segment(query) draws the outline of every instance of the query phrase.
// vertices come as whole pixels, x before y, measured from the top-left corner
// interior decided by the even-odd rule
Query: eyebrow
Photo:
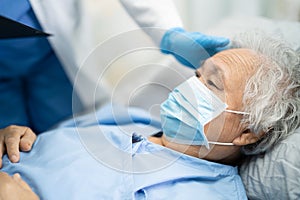
[[[212,65],[210,67],[210,72],[212,72],[214,74],[219,74],[220,72],[224,72],[223,71],[220,66],[214,63],[212,63]]]
[[[205,80],[210,77],[211,77],[210,80],[213,76],[213,82],[216,86],[217,89],[221,91],[224,90],[224,83],[222,79],[223,78],[224,70],[222,67],[214,62],[210,62],[206,68],[206,75]],[[198,71],[197,74],[200,74],[201,77],[201,75]]]

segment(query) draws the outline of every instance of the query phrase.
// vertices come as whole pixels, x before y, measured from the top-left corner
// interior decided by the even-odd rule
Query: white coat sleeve
[[[143,27],[159,28],[161,31],[154,31],[154,29],[145,29],[148,35],[152,38],[155,43],[159,45],[163,35],[165,32],[167,30],[174,27],[183,27],[182,22],[180,17],[172,0],[120,0],[120,1],[129,14],[135,21],[140,27],[145,28]]]

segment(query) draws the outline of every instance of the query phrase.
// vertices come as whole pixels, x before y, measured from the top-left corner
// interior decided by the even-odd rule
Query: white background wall
[[[226,17],[235,16],[235,17],[242,16],[263,16],[277,19],[296,20],[300,21],[300,0],[174,0],[180,14],[184,22],[185,27],[190,30],[195,30],[199,31],[204,30],[216,24]],[[97,31],[98,37],[103,38],[109,37],[112,34],[131,29],[135,27],[135,25],[126,13],[117,0],[85,0],[91,13],[94,17],[95,23],[99,25],[99,29]]]

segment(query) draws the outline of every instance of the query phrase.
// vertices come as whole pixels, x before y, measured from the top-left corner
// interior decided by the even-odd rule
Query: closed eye
[[[209,81],[208,79],[207,84],[214,87],[219,90],[221,90],[215,85],[217,84],[213,84],[215,83],[210,80]]]

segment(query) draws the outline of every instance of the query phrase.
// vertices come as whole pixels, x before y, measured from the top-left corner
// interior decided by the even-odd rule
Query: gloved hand
[[[162,39],[160,46],[162,52],[168,54],[172,54],[182,64],[195,69],[199,67],[202,61],[208,58],[221,50],[226,49],[226,45],[228,45],[230,41],[226,38],[206,35],[198,32],[188,32],[181,28],[172,28],[165,33]]]

